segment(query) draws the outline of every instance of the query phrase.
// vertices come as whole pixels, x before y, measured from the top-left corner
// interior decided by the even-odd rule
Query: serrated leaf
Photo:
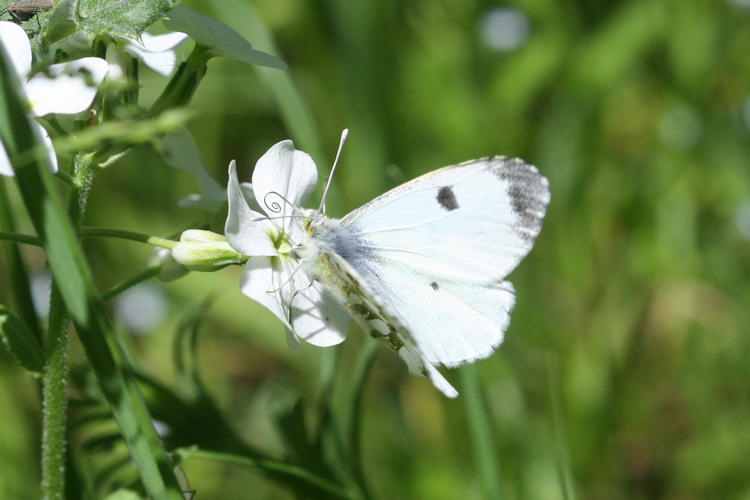
[[[118,35],[134,38],[138,36],[152,24],[163,17],[170,9],[174,3],[168,0],[78,0],[77,21],[83,29],[95,35],[101,34]]]
[[[20,364],[33,373],[38,375],[42,373],[44,365],[44,357],[42,348],[32,331],[16,316],[5,307],[0,304],[0,336],[3,342],[11,353],[16,357]]]
[[[253,49],[250,43],[238,33],[223,23],[207,16],[202,15],[184,6],[176,6],[170,12],[164,23],[168,29],[188,34],[195,42],[210,49],[209,54],[216,56],[223,56],[253,65],[267,66],[282,69],[287,69],[286,64],[275,56]]]

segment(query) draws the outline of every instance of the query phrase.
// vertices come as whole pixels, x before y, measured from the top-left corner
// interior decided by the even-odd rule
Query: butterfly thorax
[[[403,345],[396,326],[383,312],[363,279],[363,275],[367,273],[365,262],[370,256],[361,239],[355,231],[337,219],[330,219],[323,216],[316,225],[307,224],[307,241],[297,249],[306,273],[313,279],[323,284],[353,316],[364,330],[374,337],[385,340],[394,350],[399,351]]]
[[[337,270],[331,267],[331,254],[339,254],[339,250],[346,245],[342,242],[346,241],[346,231],[341,225],[339,220],[329,218],[317,211],[310,211],[306,216],[304,225],[306,237],[304,241],[296,250],[308,275],[312,278],[330,287],[335,287]]]

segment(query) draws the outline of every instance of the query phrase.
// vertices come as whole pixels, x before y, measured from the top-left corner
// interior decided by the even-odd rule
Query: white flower
[[[163,76],[168,76],[174,69],[176,65],[176,55],[173,49],[187,38],[187,34],[179,32],[172,32],[160,35],[151,35],[147,33],[142,33],[138,39],[134,39],[123,37],[120,38],[125,41],[125,51],[140,59],[150,68]]]
[[[49,66],[45,71],[28,78],[31,68],[32,57],[30,41],[24,30],[13,22],[0,22],[0,42],[10,56],[14,68],[23,84],[23,97],[27,102],[31,116],[42,116],[53,113],[72,114],[82,112],[88,108],[97,92],[97,87],[105,77],[107,70],[107,63],[102,59],[94,57],[87,57],[69,62]],[[57,162],[52,143],[46,131],[41,125],[34,121],[34,126],[42,138],[48,152],[49,163],[53,172],[57,172]],[[0,174],[14,176],[13,171],[5,150],[0,142]]]
[[[272,146],[257,162],[252,177],[252,184],[238,182],[234,160],[229,167],[228,197],[229,211],[225,227],[226,240],[238,253],[251,257],[245,265],[241,280],[241,288],[244,294],[266,307],[284,323],[290,345],[296,346],[298,337],[316,346],[332,346],[344,340],[350,320],[349,314],[341,307],[332,294],[307,275],[295,248],[302,244],[307,237],[302,222],[303,209],[298,206],[315,188],[317,181],[317,169],[309,155],[295,149],[291,140],[284,140]],[[259,204],[266,215],[257,210]]]

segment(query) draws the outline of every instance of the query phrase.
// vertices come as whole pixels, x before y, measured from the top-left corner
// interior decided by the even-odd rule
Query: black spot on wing
[[[433,288],[433,290],[437,291],[439,290],[439,286],[437,282],[433,282],[429,285]]]
[[[534,239],[541,229],[543,219],[550,196],[548,182],[546,178],[540,174],[536,168],[517,158],[496,157],[492,163],[490,168],[497,177],[507,184],[506,190],[512,207],[517,219],[515,226],[516,232],[521,238],[528,241]]]
[[[445,186],[440,188],[437,195],[437,200],[441,207],[448,211],[451,211],[459,208],[455,195],[450,186]]]

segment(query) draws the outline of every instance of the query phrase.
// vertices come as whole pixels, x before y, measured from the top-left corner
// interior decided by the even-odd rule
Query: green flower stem
[[[102,300],[107,301],[128,289],[159,274],[163,267],[162,265],[159,265],[148,268],[129,279],[118,284],[106,291],[102,293]]]
[[[45,362],[42,378],[42,498],[49,500],[61,500],[65,498],[66,416],[67,405],[66,390],[68,369],[67,364],[67,350],[70,319],[64,304],[57,284],[53,281],[50,300],[50,308],[47,333],[44,346]]]
[[[93,237],[106,237],[117,238],[146,243],[153,246],[171,249],[178,243],[177,241],[130,231],[111,228],[95,227],[84,227],[79,230],[79,234],[82,238]],[[41,241],[35,236],[18,233],[0,231],[0,240],[12,241],[37,246],[42,246]]]
[[[177,244],[177,241],[158,237],[136,232],[102,227],[84,227],[80,229],[79,234],[82,238],[91,237],[108,237],[124,239],[146,243],[150,245],[164,248],[171,249]]]
[[[207,69],[207,62],[212,56],[209,52],[207,47],[196,44],[186,61],[182,63],[161,94],[154,103],[150,112],[152,116],[157,116],[167,110],[184,106],[188,104],[205,74]]]
[[[10,241],[36,246],[42,246],[42,244],[38,238],[34,236],[19,233],[9,232],[0,231],[0,240]]]

